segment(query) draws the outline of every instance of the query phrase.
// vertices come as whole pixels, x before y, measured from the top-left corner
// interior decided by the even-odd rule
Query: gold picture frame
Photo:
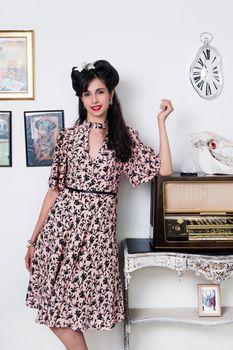
[[[34,30],[24,30],[18,31],[0,31],[0,99],[4,100],[34,99]]]
[[[199,284],[198,287],[198,312],[199,316],[221,316],[221,306],[220,289],[220,285],[218,284]]]

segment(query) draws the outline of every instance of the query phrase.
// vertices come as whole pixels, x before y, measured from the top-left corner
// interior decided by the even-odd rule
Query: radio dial
[[[181,226],[179,224],[175,224],[174,226],[173,224],[173,231],[177,232],[177,233],[181,231]]]

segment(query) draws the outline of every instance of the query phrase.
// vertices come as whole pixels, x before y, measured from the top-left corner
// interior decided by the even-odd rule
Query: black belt
[[[72,188],[66,185],[65,184],[65,188],[71,191],[79,192],[96,194],[105,195],[111,195],[115,197],[117,194],[118,193],[112,192],[99,191],[93,190],[88,190],[80,189]]]

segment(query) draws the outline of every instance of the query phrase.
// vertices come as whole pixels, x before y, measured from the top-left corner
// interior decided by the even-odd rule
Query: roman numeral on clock
[[[212,94],[211,87],[210,89],[210,85],[207,81],[206,86],[206,94],[207,96]]]
[[[213,84],[216,90],[218,90],[218,88],[214,81],[213,80]]]
[[[196,84],[201,78],[200,74],[197,74],[199,75],[193,78]]]
[[[204,83],[204,82],[202,79],[197,85],[197,87],[201,90],[202,90]]]
[[[210,58],[210,50],[208,49],[205,50],[207,51],[203,51],[203,53],[205,57],[206,60],[209,60]]]
[[[201,58],[199,58],[198,62],[203,68],[204,64]]]

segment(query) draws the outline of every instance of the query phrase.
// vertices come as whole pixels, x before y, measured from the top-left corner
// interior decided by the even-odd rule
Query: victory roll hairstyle
[[[119,83],[119,75],[115,68],[106,60],[99,60],[93,63],[86,64],[83,69],[79,71],[77,67],[73,67],[71,75],[73,89],[76,93],[79,99],[79,118],[76,123],[82,124],[87,117],[87,113],[85,108],[81,99],[83,93],[86,92],[91,81],[96,78],[101,80],[106,86],[110,94]],[[115,151],[116,157],[119,161],[126,162],[128,161],[131,155],[132,141],[128,133],[127,128],[122,113],[120,103],[115,91],[114,92],[112,102],[109,106],[107,115],[108,127],[108,149]]]

